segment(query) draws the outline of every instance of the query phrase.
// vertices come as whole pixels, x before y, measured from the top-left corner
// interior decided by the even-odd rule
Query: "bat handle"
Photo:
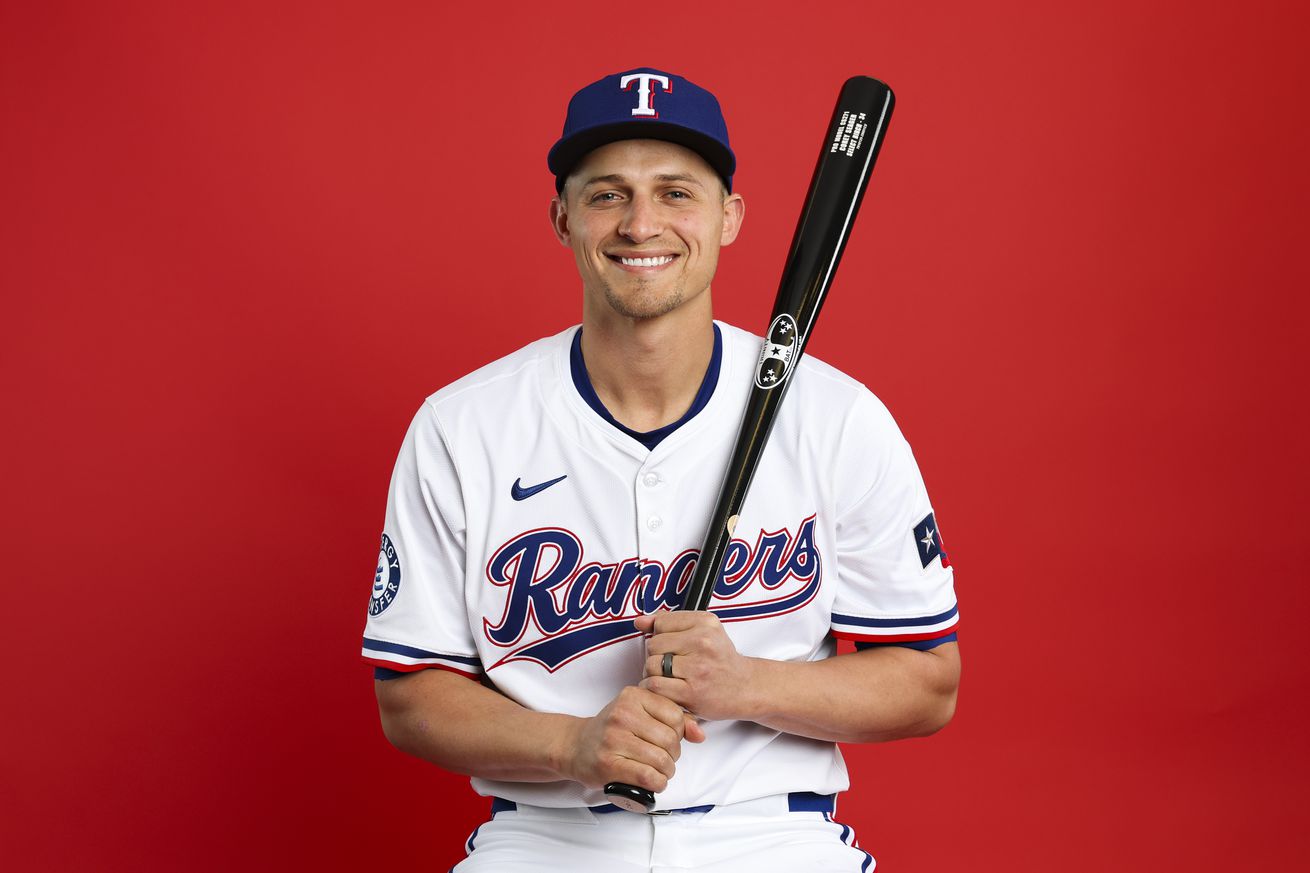
[[[613,804],[628,811],[638,813],[650,813],[655,805],[655,794],[647,789],[620,782],[612,782],[604,785],[604,792]]]

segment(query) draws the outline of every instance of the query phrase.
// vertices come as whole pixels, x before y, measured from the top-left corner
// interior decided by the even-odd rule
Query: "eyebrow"
[[[668,173],[655,176],[655,180],[662,183],[683,182],[703,187],[703,183],[696,177],[690,174],[680,173]],[[620,174],[609,174],[589,178],[583,184],[584,188],[598,183],[611,184],[624,184],[628,182],[628,178]]]

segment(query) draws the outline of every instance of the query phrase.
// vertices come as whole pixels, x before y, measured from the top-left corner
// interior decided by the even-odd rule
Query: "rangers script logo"
[[[516,660],[534,661],[552,672],[581,655],[638,635],[632,621],[636,616],[679,605],[700,553],[693,549],[680,554],[666,567],[662,562],[631,558],[614,563],[584,562],[584,546],[575,534],[562,528],[545,528],[522,533],[501,546],[487,563],[486,576],[491,584],[506,589],[504,612],[497,621],[483,620],[485,638],[508,652],[488,669]],[[724,566],[715,585],[712,610],[723,622],[761,619],[798,610],[814,598],[821,584],[822,561],[814,540],[815,516],[808,517],[793,535],[789,530],[761,532],[754,545],[735,538],[726,549]]]

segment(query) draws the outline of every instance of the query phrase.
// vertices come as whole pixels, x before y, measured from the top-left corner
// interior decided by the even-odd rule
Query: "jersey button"
[[[662,479],[658,473],[652,472],[647,472],[643,477],[643,484],[647,487],[655,487],[661,483]]]
[[[647,526],[649,530],[656,531],[660,529],[663,523],[662,518],[657,515],[651,515],[647,521]]]

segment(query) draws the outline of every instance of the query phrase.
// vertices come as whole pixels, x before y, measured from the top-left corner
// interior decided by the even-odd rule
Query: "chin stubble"
[[[626,299],[615,292],[612,286],[606,283],[604,287],[604,295],[610,307],[622,316],[632,318],[656,318],[674,310],[684,301],[683,290],[680,286],[663,299],[650,299],[644,287],[640,286],[632,299]]]

